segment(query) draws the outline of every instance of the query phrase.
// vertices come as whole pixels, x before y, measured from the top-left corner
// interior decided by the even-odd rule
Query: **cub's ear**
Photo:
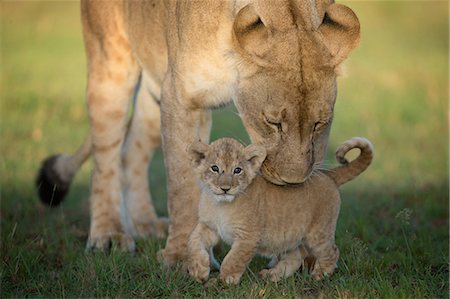
[[[203,159],[205,159],[207,153],[209,149],[209,147],[207,144],[203,143],[200,141],[194,141],[190,146],[188,150],[188,154],[191,160],[194,167],[198,167],[201,163]]]
[[[257,170],[260,168],[267,155],[266,150],[263,146],[254,144],[251,144],[244,149],[244,153],[245,157],[251,164],[254,169]]]
[[[241,9],[236,16],[233,26],[233,36],[236,43],[237,41],[238,48],[243,49],[247,54],[254,55],[261,57],[268,48],[268,39],[269,33],[268,29],[264,24],[258,15],[253,5],[249,4]]]
[[[358,46],[360,35],[360,24],[358,19],[354,12],[351,9],[344,5],[338,4],[331,4],[326,9],[322,23],[319,27],[319,30],[322,34],[327,47],[333,57],[332,64],[336,66],[346,59],[350,52]]]

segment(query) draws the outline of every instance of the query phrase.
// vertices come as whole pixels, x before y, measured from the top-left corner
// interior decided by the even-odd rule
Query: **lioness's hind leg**
[[[91,215],[91,223],[87,249],[95,248],[106,249],[113,243],[117,243],[122,249],[134,250],[134,241],[128,228],[126,219],[127,214],[122,192],[121,177],[121,150],[124,140],[127,112],[134,87],[137,81],[140,70],[133,56],[124,30],[122,5],[120,1],[81,1],[81,7],[84,37],[88,63],[88,79],[87,98],[91,128],[91,133],[95,166],[92,179],[92,187],[90,199]]]
[[[146,75],[144,74],[142,79],[142,83],[137,96],[137,101],[131,125],[127,137],[123,155],[123,159],[125,172],[125,196],[130,217],[134,229],[133,233],[140,237],[154,236],[163,238],[167,235],[168,225],[168,218],[158,218],[152,203],[148,182],[148,166],[154,151],[161,144],[160,125],[160,109],[159,104],[146,86]]]

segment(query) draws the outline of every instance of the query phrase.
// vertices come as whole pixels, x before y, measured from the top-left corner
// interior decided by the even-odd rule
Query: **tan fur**
[[[193,176],[179,176],[190,171],[185,149],[196,139],[208,142],[211,123],[211,108],[234,101],[253,141],[264,144],[268,155],[261,170],[265,178],[277,184],[299,183],[305,181],[311,174],[314,163],[322,159],[326,148],[336,94],[336,78],[335,69],[356,45],[359,39],[359,23],[355,15],[345,6],[333,4],[331,0],[304,1],[240,0],[218,1],[163,0],[129,1],[123,0],[95,1],[81,0],[81,7],[84,38],[88,63],[88,78],[87,99],[91,124],[91,136],[95,166],[92,183],[91,206],[91,228],[87,248],[104,248],[112,238],[123,242],[125,248],[133,249],[132,234],[143,235],[156,232],[150,227],[156,219],[145,181],[145,166],[159,142],[159,116],[168,183],[168,208],[171,220],[167,245],[161,256],[166,263],[171,264],[184,258],[188,237],[195,225],[199,195]],[[141,89],[145,89],[148,95],[142,98],[160,99],[160,107],[150,107],[138,101],[137,108],[143,111],[134,123],[124,148],[127,108],[140,73],[144,79]],[[143,135],[154,136],[146,141]]]
[[[278,256],[278,262],[274,268],[261,271],[261,275],[268,276],[275,281],[293,274],[302,265],[305,254],[303,246],[317,259],[311,274],[318,280],[334,272],[339,253],[334,241],[335,231],[340,205],[339,185],[354,178],[366,169],[372,161],[372,147],[369,141],[363,138],[352,138],[339,147],[337,154],[339,161],[343,161],[345,154],[351,149],[357,147],[363,152],[358,158],[350,163],[328,171],[319,171],[304,184],[293,186],[277,186],[256,175],[259,168],[266,155],[264,148],[252,145],[246,148],[233,139],[224,138],[214,142],[210,146],[200,143],[192,144],[190,151],[195,171],[199,177],[202,191],[199,206],[199,223],[190,237],[188,249],[190,258],[188,268],[191,275],[199,281],[205,281],[209,275],[209,261],[207,251],[221,239],[233,246],[225,258],[220,269],[220,278],[228,283],[238,283],[243,272],[253,256],[257,253],[267,256]],[[236,175],[234,170],[240,167],[243,171]]]

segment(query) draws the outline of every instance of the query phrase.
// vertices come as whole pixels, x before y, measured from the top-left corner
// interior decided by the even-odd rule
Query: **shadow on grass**
[[[88,198],[89,186],[74,184],[68,199],[59,207],[51,209],[40,205],[32,189],[3,189],[1,219],[2,297],[14,297],[31,296],[35,297],[94,296],[156,297],[217,296],[245,297],[264,293],[264,297],[286,294],[293,296],[341,296],[346,292],[351,296],[371,296],[444,297],[448,293],[448,182],[416,189],[398,190],[390,187],[357,189],[345,188],[342,192],[342,206],[336,234],[336,241],[341,253],[338,271],[326,282],[314,282],[304,273],[300,272],[293,277],[279,284],[272,284],[259,279],[255,274],[268,262],[261,258],[255,258],[245,276],[240,288],[207,287],[197,284],[184,275],[182,271],[167,272],[156,262],[156,252],[164,246],[164,241],[152,239],[138,241],[138,249],[135,256],[115,250],[109,255],[98,253],[91,255],[83,253],[88,233]],[[165,200],[160,196],[157,206],[165,206]],[[217,256],[223,257],[227,250],[221,250]]]

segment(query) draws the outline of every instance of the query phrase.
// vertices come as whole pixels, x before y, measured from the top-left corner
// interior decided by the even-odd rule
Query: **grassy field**
[[[2,1],[0,5],[1,33],[1,127],[0,159],[1,209],[1,297],[140,297],[169,298],[202,297],[246,298],[307,297],[379,297],[390,298],[449,297],[448,238],[449,195],[448,156],[448,2],[424,2],[348,2],[360,18],[362,29],[361,45],[347,62],[347,77],[338,79],[340,86],[330,144],[329,164],[335,163],[331,154],[339,143],[353,136],[365,136],[374,143],[376,154],[374,163],[361,177],[345,186],[342,191],[343,203],[337,229],[336,240],[341,252],[338,270],[330,279],[315,283],[304,271],[276,284],[258,278],[256,274],[267,262],[257,257],[249,267],[240,286],[227,288],[219,284],[199,285],[179,271],[165,272],[156,261],[156,252],[165,245],[163,240],[139,240],[137,253],[133,256],[113,250],[111,254],[84,254],[84,248],[89,225],[88,208],[89,180],[93,165],[88,162],[77,176],[67,200],[59,208],[51,209],[40,206],[34,188],[34,176],[42,158],[57,152],[72,152],[82,141],[88,130],[88,125],[84,99],[85,81],[85,65],[77,2]],[[215,112],[213,138],[229,136],[248,140],[239,120],[231,108]],[[159,214],[167,216],[164,170],[160,150],[150,168],[152,194]]]

